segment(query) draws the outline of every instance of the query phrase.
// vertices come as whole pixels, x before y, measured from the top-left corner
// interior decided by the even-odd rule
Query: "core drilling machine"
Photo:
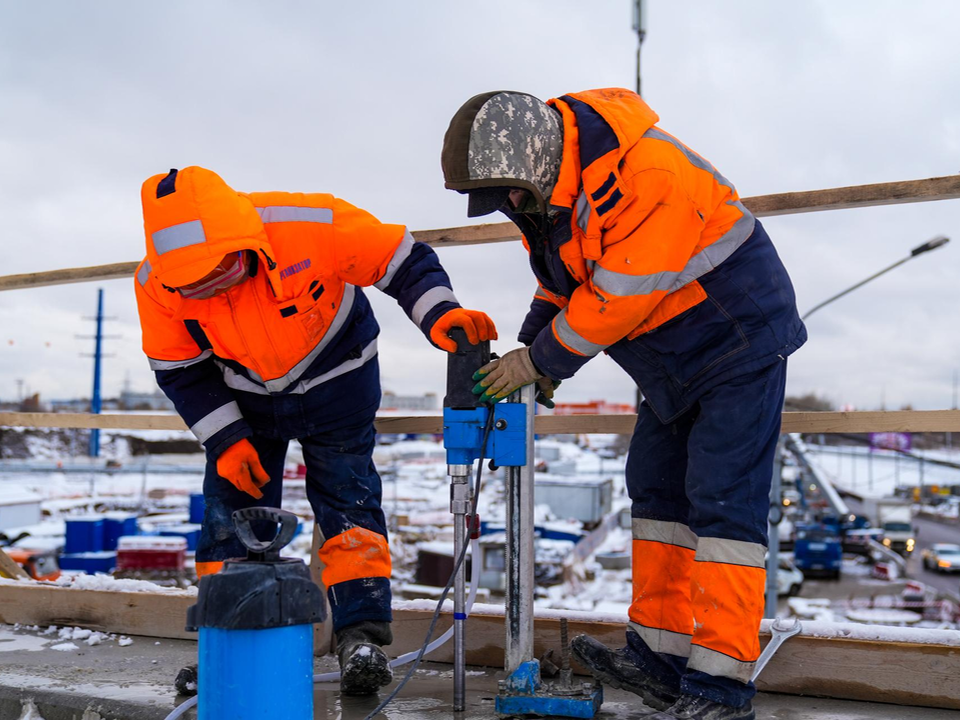
[[[505,668],[510,675],[501,682],[495,707],[499,717],[538,716],[593,718],[602,704],[602,686],[589,682],[572,685],[569,672],[562,673],[559,683],[541,682],[539,661],[534,658],[533,630],[534,626],[534,425],[536,385],[529,385],[512,394],[505,403],[483,405],[472,391],[474,373],[491,359],[488,341],[471,346],[461,329],[450,333],[459,349],[448,356],[447,391],[444,401],[444,436],[454,522],[454,558],[460,558],[469,537],[479,535],[480,524],[470,479],[474,462],[489,460],[491,467],[505,468],[506,527],[505,567],[506,575],[505,621],[506,627]],[[454,711],[465,710],[466,642],[465,563],[458,562],[454,584]]]

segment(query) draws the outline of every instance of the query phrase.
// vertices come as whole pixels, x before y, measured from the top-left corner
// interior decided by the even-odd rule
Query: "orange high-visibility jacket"
[[[709,295],[701,281],[743,247],[753,260],[729,264],[751,294],[722,300],[750,308],[743,327],[756,329],[747,349],[736,356],[736,363],[762,366],[778,355],[786,356],[802,344],[806,336],[798,317],[789,278],[767,237],[748,243],[760,225],[742,203],[734,186],[714,166],[656,125],[659,116],[634,92],[615,88],[572,93],[548,102],[562,114],[564,143],[558,181],[548,202],[557,213],[544,257],[533,263],[540,284],[519,339],[531,345],[532,359],[545,374],[556,379],[569,377],[592,357],[622,340],[640,337],[705,301]],[[694,319],[686,335],[695,337],[666,353],[710,356],[715,328],[698,326]],[[523,228],[522,213],[513,216]]]
[[[304,393],[374,358],[378,328],[361,288],[373,285],[393,296],[427,336],[437,317],[458,306],[448,279],[431,247],[415,242],[404,226],[381,223],[368,213],[328,194],[272,192],[247,194],[234,192],[217,174],[196,166],[149,178],[141,188],[147,255],[137,270],[135,284],[143,336],[143,347],[162,387],[201,442],[220,451],[250,433],[232,392],[264,394]],[[250,277],[238,286],[209,299],[184,299],[174,288],[200,279],[228,253],[243,250],[256,254]]]

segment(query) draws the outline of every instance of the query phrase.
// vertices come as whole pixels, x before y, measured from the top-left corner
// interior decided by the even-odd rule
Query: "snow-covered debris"
[[[125,647],[133,644],[134,641],[130,638],[125,636],[121,636],[118,641],[118,646]]]
[[[81,649],[77,645],[71,642],[65,642],[50,646],[49,649],[59,651],[74,651]]]

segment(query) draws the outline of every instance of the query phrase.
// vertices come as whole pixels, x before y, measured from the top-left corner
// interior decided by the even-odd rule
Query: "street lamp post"
[[[913,249],[910,255],[896,262],[850,287],[818,304],[806,312],[801,318],[805,320],[816,311],[825,306],[844,296],[895,268],[924,253],[946,245],[949,241],[949,238],[943,235],[939,235]]]

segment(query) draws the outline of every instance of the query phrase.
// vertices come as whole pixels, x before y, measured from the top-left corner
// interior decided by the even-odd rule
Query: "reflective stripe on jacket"
[[[384,224],[365,211],[331,195],[274,192],[245,194],[233,192],[214,172],[192,167],[175,174],[171,191],[168,174],[147,179],[142,194],[148,255],[137,270],[136,288],[145,351],[161,385],[195,434],[208,447],[224,447],[249,433],[230,390],[269,394],[304,392],[374,357],[379,328],[361,288],[373,285],[395,298],[428,338],[434,322],[449,309],[459,307],[448,279],[431,247],[415,242],[403,226]],[[241,249],[257,254],[248,280],[210,299],[185,299],[170,286],[170,278],[187,283],[190,270]]]

